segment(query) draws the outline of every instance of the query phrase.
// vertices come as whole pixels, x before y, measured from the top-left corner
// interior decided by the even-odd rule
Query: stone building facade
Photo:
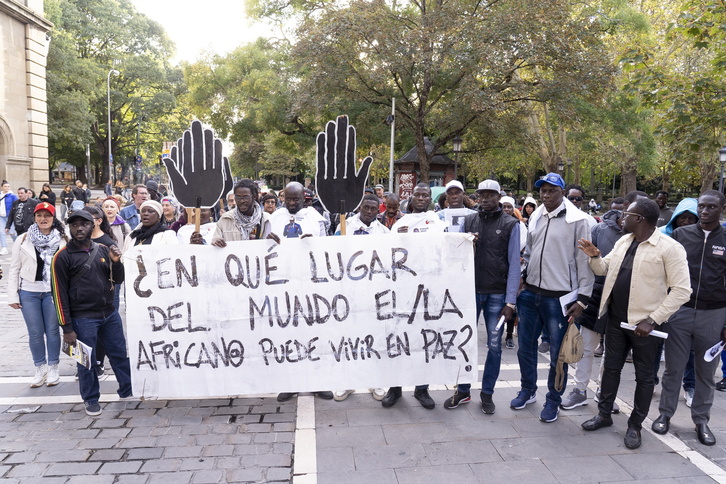
[[[39,191],[42,184],[49,180],[48,157],[46,91],[46,61],[50,39],[49,32],[53,25],[44,18],[43,0],[0,0],[0,97],[0,179],[8,179],[13,190],[23,185]]]

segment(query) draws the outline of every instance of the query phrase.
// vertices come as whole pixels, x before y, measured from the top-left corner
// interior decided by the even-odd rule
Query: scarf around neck
[[[141,225],[130,233],[130,237],[137,240],[134,245],[144,244],[142,245],[149,245],[154,235],[168,229],[163,226],[161,219],[157,224],[151,227],[145,227]]]
[[[43,234],[35,222],[27,231],[29,239],[39,254],[44,263],[42,273],[43,281],[49,283],[49,269],[53,256],[57,251],[59,247],[61,238],[60,233],[57,229],[53,228],[48,235]]]
[[[262,215],[262,209],[258,203],[254,203],[253,214],[249,216],[242,214],[235,208],[232,213],[235,225],[242,235],[244,240],[249,240],[251,235],[255,229],[255,228],[260,222]]]

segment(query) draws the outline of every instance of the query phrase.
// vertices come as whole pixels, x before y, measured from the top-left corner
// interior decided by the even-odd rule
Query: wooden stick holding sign
[[[177,140],[177,145],[172,147],[169,158],[163,160],[169,176],[171,190],[179,202],[187,208],[188,223],[192,221],[189,217],[190,207],[194,207],[195,230],[199,232],[200,226],[201,208],[213,208],[219,199],[231,190],[233,183],[228,158],[222,156],[222,141],[215,137],[212,129],[204,129],[200,121],[193,121],[190,128]]]
[[[358,169],[356,169],[356,130],[349,122],[347,115],[341,115],[334,121],[329,121],[326,125],[325,131],[319,133],[317,137],[317,157],[316,186],[318,196],[325,209],[332,213],[339,208],[341,234],[345,235],[345,217],[346,213],[355,211],[361,203],[373,159],[369,156],[364,159]]]

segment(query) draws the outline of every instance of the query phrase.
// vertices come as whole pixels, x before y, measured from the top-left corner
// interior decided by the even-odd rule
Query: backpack
[[[584,353],[582,337],[580,331],[573,321],[569,323],[561,344],[556,367],[556,372],[554,386],[556,391],[561,391],[564,385],[565,376],[564,365],[576,363],[582,359]]]

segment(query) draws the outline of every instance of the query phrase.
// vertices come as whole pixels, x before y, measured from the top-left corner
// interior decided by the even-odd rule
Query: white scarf
[[[30,241],[38,252],[44,263],[42,273],[43,281],[49,284],[49,270],[52,259],[59,247],[60,243],[60,232],[56,229],[52,229],[49,235],[42,234],[36,222],[28,230],[28,236]]]

